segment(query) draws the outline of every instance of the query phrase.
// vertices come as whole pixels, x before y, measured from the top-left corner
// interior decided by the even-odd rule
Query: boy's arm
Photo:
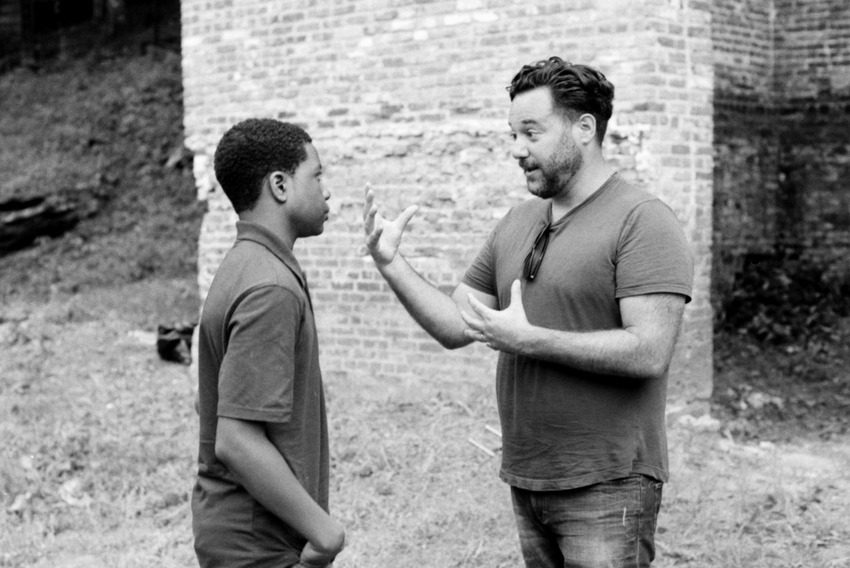
[[[299,482],[283,457],[266,436],[264,423],[219,417],[217,428],[215,451],[217,456],[228,468],[253,497],[270,511],[309,540],[301,555],[301,561],[319,565],[331,563],[344,546],[344,530],[319,504],[314,501]]]

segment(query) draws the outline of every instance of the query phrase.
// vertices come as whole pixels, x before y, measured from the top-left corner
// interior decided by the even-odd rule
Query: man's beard
[[[582,156],[573,145],[570,144],[560,153],[551,162],[537,166],[537,170],[542,178],[538,183],[538,188],[533,187],[532,182],[528,179],[527,186],[529,191],[536,196],[543,199],[555,197],[560,194],[582,166]],[[526,165],[521,163],[522,168],[526,169]]]

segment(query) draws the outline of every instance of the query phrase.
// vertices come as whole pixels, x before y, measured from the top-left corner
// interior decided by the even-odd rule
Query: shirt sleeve
[[[495,281],[493,250],[495,232],[495,228],[490,234],[487,240],[467,270],[462,279],[463,283],[478,291],[494,296],[498,296]]]
[[[616,264],[616,298],[655,293],[672,293],[684,295],[687,303],[691,300],[693,277],[693,257],[683,231],[673,211],[660,200],[650,200],[637,205],[627,218],[619,239]]]
[[[219,374],[219,398],[217,412],[219,416],[245,420],[272,422],[288,422],[292,412],[295,364],[295,351],[304,310],[302,303],[293,292],[283,287],[270,285],[250,290],[235,307],[228,321],[226,347]]]

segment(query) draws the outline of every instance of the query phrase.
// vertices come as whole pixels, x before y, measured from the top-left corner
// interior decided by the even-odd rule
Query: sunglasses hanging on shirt
[[[524,278],[530,281],[534,280],[539,270],[549,242],[549,233],[552,226],[551,221],[548,220],[536,237],[534,242],[532,248],[526,256],[524,261],[523,274]]]

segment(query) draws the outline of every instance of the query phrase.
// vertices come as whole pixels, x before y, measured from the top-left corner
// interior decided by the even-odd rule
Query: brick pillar
[[[672,371],[671,410],[705,411],[711,387],[711,312],[708,300],[710,271],[712,134],[709,17],[705,7],[682,0],[526,2],[442,1],[320,1],[308,10],[280,0],[182,1],[185,122],[188,146],[196,153],[196,178],[210,208],[202,230],[199,267],[202,297],[233,233],[225,199],[210,177],[210,157],[220,135],[234,122],[252,116],[276,117],[305,125],[327,166],[326,181],[332,193],[332,216],[324,235],[295,245],[314,292],[324,371],[329,380],[353,380],[385,390],[413,385],[418,379],[447,386],[458,381],[493,381],[495,355],[479,345],[447,353],[411,321],[373,266],[363,247],[360,213],[364,183],[372,182],[382,209],[392,216],[413,202],[421,206],[402,249],[416,269],[447,292],[454,288],[495,222],[511,206],[528,197],[521,171],[510,157],[507,133],[509,101],[505,87],[523,64],[552,55],[598,67],[614,82],[617,94],[605,150],[625,176],[663,198],[676,210],[692,244],[697,266],[694,300],[687,309],[685,327]]]

